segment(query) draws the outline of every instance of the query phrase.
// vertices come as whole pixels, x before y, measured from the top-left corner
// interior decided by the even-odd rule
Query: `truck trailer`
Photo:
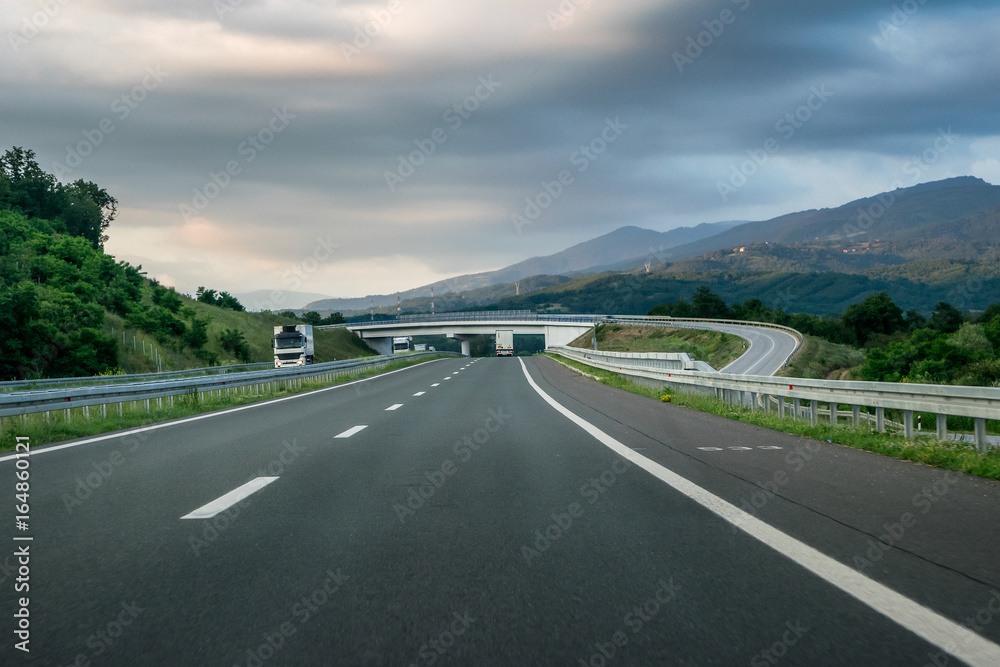
[[[275,368],[305,365],[314,363],[314,342],[312,325],[283,325],[274,327],[273,347]]]
[[[495,335],[496,349],[496,356],[514,356],[513,343],[513,330],[497,330]]]

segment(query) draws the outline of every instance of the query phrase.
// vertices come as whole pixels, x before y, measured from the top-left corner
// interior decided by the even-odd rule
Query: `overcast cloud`
[[[344,297],[403,290],[459,274],[489,270],[558,250],[629,224],[660,230],[722,220],[767,218],[796,210],[832,206],[902,185],[969,174],[1000,183],[1000,2],[938,1],[806,3],[790,0],[653,1],[649,0],[395,0],[390,2],[42,0],[4,3],[0,52],[0,146],[34,149],[42,166],[65,180],[92,179],[118,197],[121,209],[106,250],[187,293],[200,284],[236,293],[259,289],[296,289]],[[309,275],[306,282],[289,278],[295,266]]]

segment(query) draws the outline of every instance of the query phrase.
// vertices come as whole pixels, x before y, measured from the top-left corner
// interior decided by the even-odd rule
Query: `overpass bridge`
[[[346,328],[355,333],[380,354],[392,354],[392,338],[396,336],[442,335],[461,341],[463,355],[470,356],[470,339],[480,335],[494,335],[498,329],[512,330],[515,335],[532,334],[545,336],[545,347],[566,345],[594,328],[595,324],[606,319],[596,315],[560,315],[540,314],[529,311],[481,311],[477,312],[405,316],[390,320],[380,320],[316,327],[320,329],[340,327]]]

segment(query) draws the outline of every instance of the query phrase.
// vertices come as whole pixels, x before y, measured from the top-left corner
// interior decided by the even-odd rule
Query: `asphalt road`
[[[0,461],[0,498],[8,547],[0,556],[0,664],[53,665],[947,665],[960,652],[974,665],[1000,663],[1000,533],[996,532],[1000,484],[781,434],[624,393],[582,378],[548,359],[439,360],[347,386],[32,453],[29,531],[14,529],[14,460]],[[17,563],[13,551],[30,545],[30,654],[15,650]],[[220,502],[241,488],[250,495],[214,516]]]
[[[781,369],[786,361],[796,349],[797,341],[792,335],[782,330],[751,326],[705,323],[674,323],[666,326],[712,330],[736,335],[747,341],[747,348],[743,355],[719,371],[735,374],[771,376]]]

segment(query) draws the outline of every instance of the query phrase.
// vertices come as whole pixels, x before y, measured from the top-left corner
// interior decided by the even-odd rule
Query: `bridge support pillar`
[[[475,337],[475,335],[458,334],[447,334],[447,337],[461,342],[461,354],[466,357],[471,357],[471,347],[470,343],[471,339]]]

